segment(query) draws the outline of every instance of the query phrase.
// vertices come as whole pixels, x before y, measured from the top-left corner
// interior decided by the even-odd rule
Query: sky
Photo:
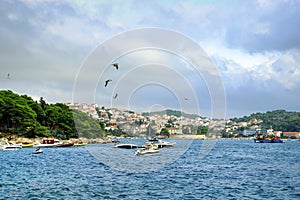
[[[0,0],[0,90],[11,90],[19,94],[26,94],[37,100],[42,96],[48,103],[65,102],[95,103],[99,106],[114,107],[139,111],[149,111],[170,108],[198,114],[203,116],[224,118],[239,117],[253,113],[284,109],[288,111],[300,111],[300,1],[296,0],[234,0],[224,1],[220,0],[154,1],[138,0],[134,1],[104,0],[95,1],[73,0]],[[119,70],[114,69],[109,63],[119,62]],[[104,87],[104,81],[110,79],[108,87]]]

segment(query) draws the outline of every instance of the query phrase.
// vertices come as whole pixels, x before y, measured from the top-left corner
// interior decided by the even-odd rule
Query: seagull
[[[112,64],[118,71],[119,65],[119,63],[114,63]]]
[[[113,80],[109,79],[105,81],[105,88],[107,86],[110,81],[111,81]]]
[[[113,98],[114,99],[116,99],[118,95],[117,92]]]
[[[9,72],[6,77],[2,77],[2,75],[0,78],[3,79],[11,79]]]

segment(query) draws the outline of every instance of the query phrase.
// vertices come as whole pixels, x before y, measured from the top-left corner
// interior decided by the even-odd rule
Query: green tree
[[[164,128],[162,128],[160,132],[160,135],[169,137],[170,135],[170,133],[168,129]]]
[[[75,121],[77,132],[78,130],[78,134],[80,137],[93,138],[100,138],[104,136],[104,133],[101,128],[101,124],[96,120],[89,116],[85,113],[81,111],[77,110],[73,110],[74,121]]]
[[[77,130],[76,132],[75,124],[73,118],[73,112],[65,105],[60,103],[56,103],[56,104],[47,105],[46,107],[46,111],[45,111],[47,118],[47,124],[53,136],[64,139],[68,139],[77,135]]]
[[[34,100],[30,97],[26,95],[21,95],[16,94],[11,91],[7,90],[7,91],[4,90],[0,92],[0,130],[4,132],[9,133],[21,135],[28,137],[43,136],[49,136],[51,132],[56,134],[63,138],[67,138],[71,137],[76,136],[76,131],[73,119],[72,111],[68,107],[62,104],[47,105],[41,97],[40,104]]]
[[[207,135],[208,131],[208,128],[205,126],[198,126],[197,131],[197,135]]]
[[[40,103],[42,109],[45,110],[47,105],[46,101],[42,98],[44,97],[40,97],[39,103]]]
[[[262,129],[269,129],[271,126],[274,130],[287,131],[300,131],[300,113],[298,112],[290,112],[283,110],[276,110],[272,111],[269,111],[265,113],[256,113],[252,114],[249,116],[245,116],[241,118],[234,118],[230,120],[237,122],[242,122],[242,121],[246,122],[252,119],[256,119],[261,120],[263,121],[259,124]]]

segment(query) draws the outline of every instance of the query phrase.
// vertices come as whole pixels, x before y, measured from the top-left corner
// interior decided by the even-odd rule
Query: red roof
[[[284,135],[296,135],[300,134],[300,132],[283,132]]]

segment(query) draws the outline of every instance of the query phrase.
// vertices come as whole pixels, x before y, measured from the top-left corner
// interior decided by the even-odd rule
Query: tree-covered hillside
[[[43,137],[52,136],[57,138],[66,139],[73,137],[78,137],[81,133],[92,137],[96,137],[98,133],[101,133],[101,129],[97,121],[92,119],[87,115],[79,111],[74,112],[76,116],[81,116],[76,118],[77,124],[80,130],[79,134],[74,123],[73,112],[68,106],[60,103],[52,104],[47,104],[41,96],[39,103],[35,101],[32,98],[26,95],[19,95],[12,92],[3,90],[4,91],[0,91],[0,132],[6,134],[14,134],[26,137],[34,137],[39,136]]]
[[[271,127],[275,130],[286,131],[300,131],[300,112],[291,112],[283,110],[277,110],[273,111],[269,111],[265,113],[256,113],[252,114],[249,116],[245,116],[241,118],[235,118],[231,119],[232,121],[239,122],[247,122],[251,120],[252,119],[259,119],[263,121],[260,124],[261,128],[263,129],[267,129]]]

